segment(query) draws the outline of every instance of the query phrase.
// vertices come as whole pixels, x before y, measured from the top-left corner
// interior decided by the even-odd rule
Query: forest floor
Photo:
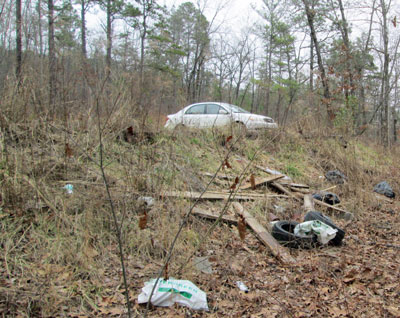
[[[374,194],[373,186],[386,179],[398,195],[400,188],[399,149],[394,147],[389,151],[360,138],[331,135],[311,124],[305,125],[300,132],[290,130],[262,133],[252,138],[228,139],[229,133],[212,131],[155,132],[150,141],[137,136],[123,137],[116,117],[104,125],[101,146],[96,125],[89,122],[82,127],[82,120],[68,124],[36,120],[26,123],[10,124],[1,136],[0,180],[1,184],[0,235],[0,312],[2,317],[127,317],[123,282],[115,226],[100,167],[102,161],[108,181],[113,204],[122,234],[132,316],[144,316],[146,306],[137,304],[137,298],[146,281],[157,277],[184,216],[194,203],[186,199],[169,197],[168,191],[229,191],[233,181],[212,183],[206,173],[213,174],[225,163],[221,173],[246,183],[252,173],[257,178],[268,176],[257,165],[281,171],[291,177],[293,182],[307,184],[312,192],[329,188],[341,198],[340,207],[354,214],[353,220],[345,220],[323,208],[346,233],[342,246],[325,246],[312,249],[286,249],[297,261],[293,264],[281,263],[248,229],[244,240],[240,239],[236,226],[222,222],[209,232],[214,222],[191,215],[176,243],[167,276],[191,281],[207,294],[209,312],[197,311],[178,305],[150,308],[147,317],[400,317],[400,235],[400,205],[398,199],[387,200]],[[302,212],[302,201],[268,196],[241,204],[267,229],[272,214],[282,219],[297,219]],[[341,170],[349,179],[343,184],[333,185],[322,176],[331,169]],[[212,273],[206,275],[195,267],[194,258],[207,256],[212,266]],[[205,201],[198,202],[198,207],[219,213],[226,201]],[[139,196],[151,196],[156,200],[145,218]],[[245,294],[236,286],[236,281],[242,281],[250,290]],[[277,194],[270,187],[255,192]],[[73,184],[73,191],[70,195],[64,187]],[[234,215],[233,207],[229,207],[228,214]]]

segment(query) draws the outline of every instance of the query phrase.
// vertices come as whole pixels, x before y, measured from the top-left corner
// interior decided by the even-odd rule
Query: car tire
[[[310,221],[317,220],[322,222],[330,226],[338,231],[335,236],[329,243],[337,246],[341,245],[343,239],[345,235],[345,231],[340,228],[334,224],[332,220],[329,217],[318,211],[310,211],[305,215],[304,220],[305,221]]]
[[[295,226],[300,223],[293,221],[278,221],[273,225],[271,233],[274,238],[281,244],[287,247],[308,249],[317,246],[317,239],[315,235],[303,236],[299,236],[294,234],[294,230]]]

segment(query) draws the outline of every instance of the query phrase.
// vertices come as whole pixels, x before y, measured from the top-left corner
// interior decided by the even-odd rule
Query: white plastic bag
[[[294,229],[294,234],[300,236],[315,234],[317,237],[318,241],[322,244],[326,244],[336,236],[337,230],[326,224],[317,220],[312,220],[314,221],[308,221],[301,223],[298,224]]]
[[[196,310],[209,310],[207,302],[206,294],[190,281],[186,280],[178,280],[171,278],[167,280],[160,279],[158,282],[151,299],[151,303],[156,306],[168,307],[174,304],[175,302]],[[138,297],[138,303],[146,303],[149,301],[149,297],[156,280],[153,279],[145,283],[145,285],[142,289],[142,293]]]

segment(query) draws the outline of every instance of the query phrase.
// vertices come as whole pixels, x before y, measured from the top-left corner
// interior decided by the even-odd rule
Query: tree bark
[[[314,19],[315,11],[310,9],[308,4],[308,0],[302,0],[304,5],[308,23],[310,30],[312,39],[316,53],[317,57],[318,65],[319,70],[324,91],[324,103],[326,104],[326,108],[328,116],[329,122],[332,123],[335,118],[335,114],[332,108],[331,103],[331,97],[328,80],[326,73],[325,68],[323,64],[321,53],[314,25]]]
[[[22,35],[21,28],[22,24],[21,5],[21,0],[17,0],[16,3],[16,75],[19,83],[21,80],[22,58]]]
[[[385,147],[389,146],[389,111],[389,92],[390,88],[389,81],[389,62],[390,58],[388,48],[388,44],[389,42],[388,37],[387,14],[388,9],[384,0],[380,0],[382,13],[382,30],[384,57],[383,73],[382,74],[381,101],[383,108],[384,115],[383,113],[382,127],[383,125],[382,137],[383,143]]]
[[[48,0],[48,36],[49,58],[49,106],[54,108],[54,103],[56,92],[56,65],[54,35],[54,5],[53,0]]]
[[[112,47],[112,0],[107,0],[106,7],[107,14],[106,31],[107,42],[106,53],[106,66],[110,71],[111,69],[111,63],[112,57],[111,59]]]
[[[81,0],[81,48],[82,56],[86,61],[87,56],[86,39],[86,5],[85,0]]]

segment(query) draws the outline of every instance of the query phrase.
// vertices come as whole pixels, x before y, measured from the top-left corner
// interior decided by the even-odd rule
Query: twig
[[[103,152],[102,131],[101,126],[100,111],[99,100],[99,96],[97,96],[96,103],[96,108],[98,121],[99,143],[99,153],[100,159],[99,168],[100,168],[105,187],[112,214],[119,248],[120,260],[122,269],[123,277],[123,281],[125,289],[125,296],[127,304],[128,313],[128,317],[131,318],[131,307],[129,299],[129,294],[127,278],[125,266],[124,261],[122,238],[121,229],[118,222],[113,202],[110,191],[109,186],[106,175],[104,169]],[[105,81],[102,86],[101,91],[104,89]]]

